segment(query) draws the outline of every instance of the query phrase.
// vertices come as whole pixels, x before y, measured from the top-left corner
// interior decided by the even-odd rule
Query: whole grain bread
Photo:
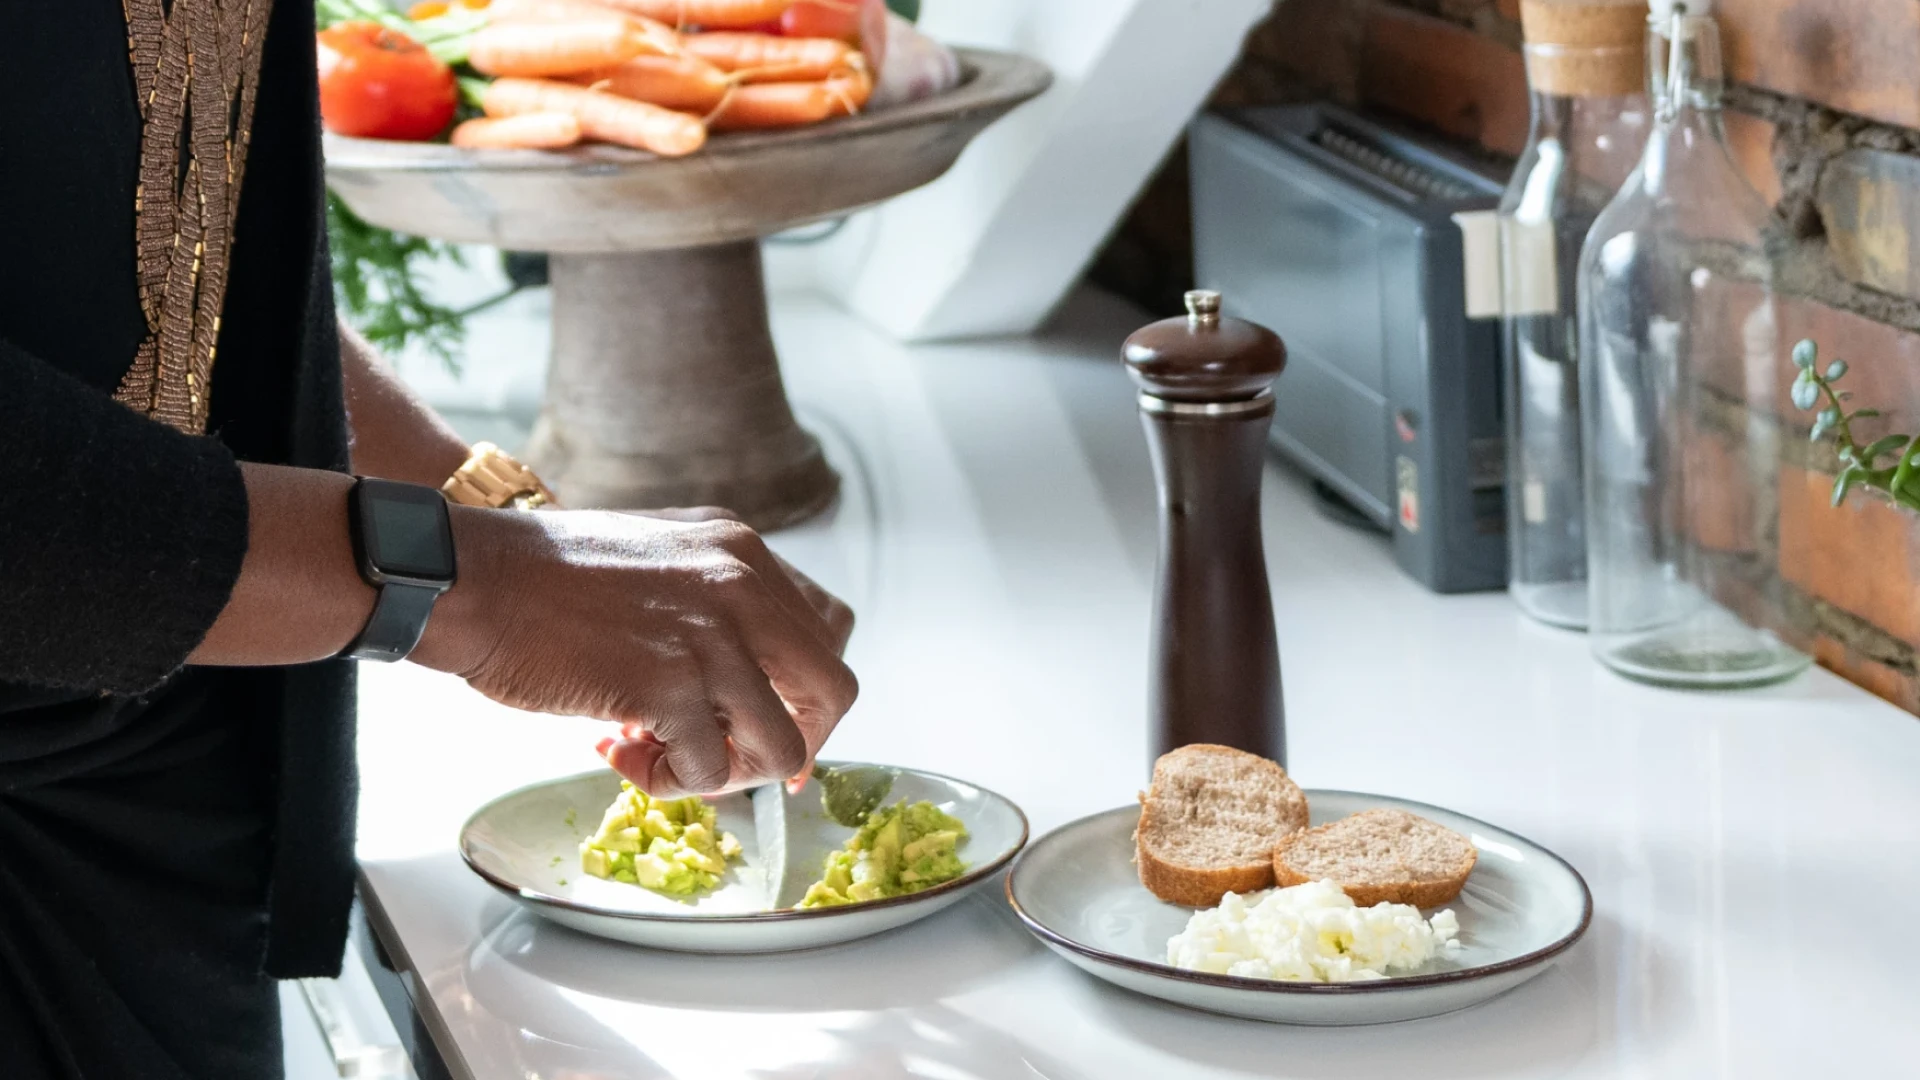
[[[1156,762],[1149,791],[1141,796],[1142,810],[1135,836],[1138,871],[1143,886],[1164,901],[1194,907],[1213,907],[1229,891],[1245,893],[1273,885],[1273,853],[1280,840],[1307,827],[1308,807],[1304,794],[1279,765],[1264,758],[1223,746],[1198,744],[1171,751]]]
[[[1332,880],[1360,907],[1390,901],[1425,908],[1450,902],[1458,895],[1475,866],[1478,852],[1470,840],[1425,818],[1397,809],[1372,809],[1288,836],[1277,845],[1273,855],[1274,882],[1282,887],[1320,880]]]

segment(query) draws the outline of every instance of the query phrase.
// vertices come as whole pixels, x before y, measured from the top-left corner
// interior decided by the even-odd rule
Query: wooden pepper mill
[[[1261,533],[1260,512],[1262,472],[1274,402],[1271,386],[1286,364],[1283,340],[1265,327],[1220,315],[1220,293],[1198,289],[1186,294],[1187,316],[1153,323],[1128,337],[1122,352],[1132,378],[1142,388],[1139,404],[1157,478],[1160,512],[1160,549],[1154,610],[1149,702],[1153,756],[1193,743],[1217,743],[1285,762],[1285,738],[1278,649]]]

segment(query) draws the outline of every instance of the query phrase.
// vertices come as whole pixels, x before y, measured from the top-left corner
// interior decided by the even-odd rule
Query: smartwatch
[[[421,639],[436,600],[456,582],[456,564],[448,504],[435,488],[372,478],[358,478],[349,496],[349,527],[356,561],[362,578],[380,591],[366,627],[341,655],[355,659],[396,662],[408,656]]]

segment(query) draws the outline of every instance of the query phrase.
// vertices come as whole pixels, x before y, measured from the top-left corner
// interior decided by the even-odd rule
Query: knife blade
[[[766,910],[778,910],[785,881],[788,845],[787,810],[787,796],[784,783],[777,782],[756,787],[750,791],[760,863],[766,892]]]

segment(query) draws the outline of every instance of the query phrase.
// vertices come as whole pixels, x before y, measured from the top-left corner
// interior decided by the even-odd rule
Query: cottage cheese
[[[1385,903],[1361,909],[1333,882],[1321,881],[1249,894],[1227,894],[1217,907],[1194,913],[1184,931],[1168,940],[1168,963],[1178,968],[1234,976],[1308,982],[1346,982],[1381,979],[1390,972],[1413,969],[1460,948],[1457,919],[1449,908],[1426,920],[1413,906]]]

